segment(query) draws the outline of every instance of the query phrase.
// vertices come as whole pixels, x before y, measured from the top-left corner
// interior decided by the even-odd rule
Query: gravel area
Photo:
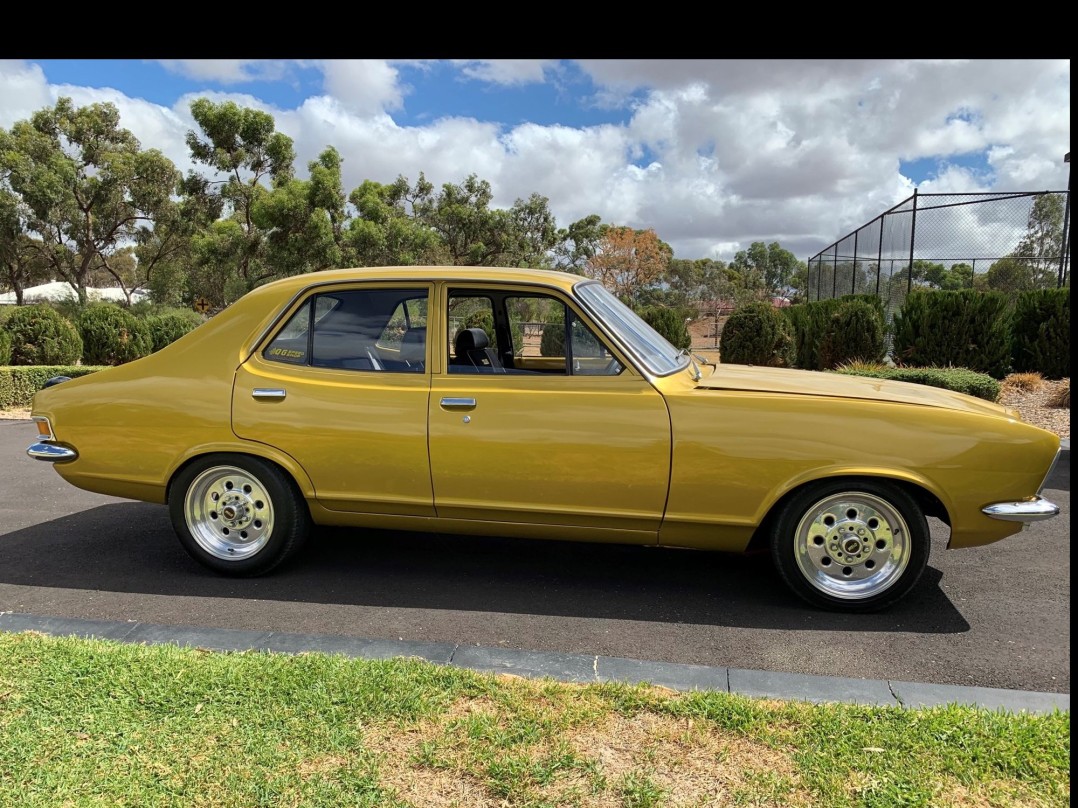
[[[1070,439],[1070,407],[1052,407],[1048,404],[1063,390],[1069,390],[1069,378],[1061,380],[1045,380],[1033,390],[1023,390],[1008,385],[1005,380],[999,401],[1018,410],[1026,422],[1054,432],[1062,438]]]

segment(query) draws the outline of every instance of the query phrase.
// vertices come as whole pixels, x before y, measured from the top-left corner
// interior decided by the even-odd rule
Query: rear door
[[[424,283],[366,283],[314,289],[295,304],[263,343],[237,371],[233,395],[233,429],[239,437],[274,446],[295,458],[311,478],[320,504],[332,510],[424,516],[435,515],[427,449],[427,416],[431,379],[426,327],[432,285]]]

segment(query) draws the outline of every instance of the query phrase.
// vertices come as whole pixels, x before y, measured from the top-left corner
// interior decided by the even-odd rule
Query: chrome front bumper
[[[39,460],[56,463],[59,462],[68,462],[77,459],[78,453],[72,448],[52,443],[38,442],[31,445],[27,450],[28,456]]]
[[[982,508],[982,512],[989,517],[1005,521],[1022,522],[1026,523],[1044,520],[1057,516],[1060,511],[1059,506],[1040,496],[1029,500],[995,503]]]

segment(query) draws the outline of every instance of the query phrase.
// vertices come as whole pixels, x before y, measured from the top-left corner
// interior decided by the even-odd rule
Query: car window
[[[480,292],[451,292],[448,307],[449,331],[448,354],[448,373],[530,374],[535,375],[616,375],[624,370],[602,340],[557,297],[541,294],[522,294],[492,290]]]
[[[272,361],[323,368],[373,372],[425,372],[428,292],[424,289],[405,289],[362,289],[330,292],[314,295],[299,308],[274,337],[263,353],[264,358]]]

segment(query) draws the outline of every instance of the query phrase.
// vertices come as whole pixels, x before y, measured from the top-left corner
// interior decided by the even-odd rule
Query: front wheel
[[[303,543],[309,530],[310,518],[306,503],[290,478],[276,466],[258,458],[240,455],[210,455],[194,461],[177,475],[169,490],[169,510],[174,529],[184,549],[200,563],[220,573],[235,576],[253,576],[267,573],[293,555]]]
[[[846,480],[812,485],[790,497],[774,520],[771,541],[772,557],[783,580],[800,596],[816,606],[841,611],[864,612],[882,609],[895,603],[913,588],[928,563],[931,539],[926,516],[911,495],[891,482],[871,480]]]

